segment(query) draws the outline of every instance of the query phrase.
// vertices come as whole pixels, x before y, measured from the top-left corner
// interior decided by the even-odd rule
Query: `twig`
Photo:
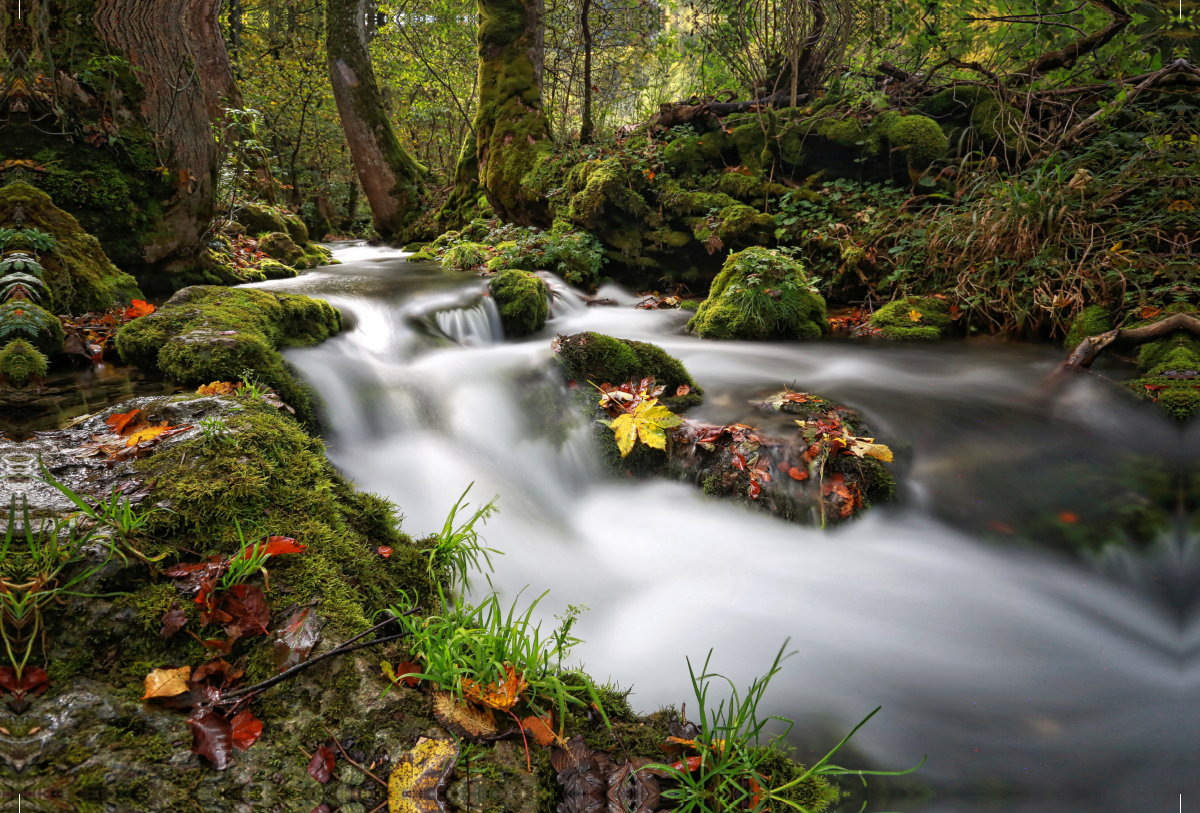
[[[339,749],[343,756],[349,763],[357,768],[373,779],[382,786],[387,787],[387,783],[381,780],[370,771],[363,766],[352,759],[345,750],[338,739],[327,726],[325,729]]]
[[[385,621],[352,638],[331,650],[301,663],[273,677],[254,685],[229,694],[222,698],[222,702],[253,693],[259,693],[294,676],[300,672],[328,658],[358,650],[364,648],[406,637],[408,633],[401,633],[354,645],[354,642],[396,621],[396,616]],[[420,608],[413,608],[402,614],[409,615],[418,612]]]

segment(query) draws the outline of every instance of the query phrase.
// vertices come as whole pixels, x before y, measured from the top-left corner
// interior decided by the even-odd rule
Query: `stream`
[[[1200,706],[1199,554],[1191,517],[1168,506],[1146,545],[1081,554],[1073,545],[1125,526],[1130,508],[1184,490],[1200,437],[1102,379],[1128,377],[1132,366],[1112,359],[1049,398],[1039,385],[1064,358],[1061,349],[980,339],[915,346],[833,338],[809,343],[708,342],[685,334],[686,312],[638,310],[632,293],[609,286],[599,292],[617,307],[591,307],[560,283],[547,329],[522,341],[506,342],[483,280],[405,261],[397,250],[345,244],[334,251],[343,264],[255,287],[320,296],[344,311],[349,330],[316,348],[288,351],[288,358],[321,395],[329,415],[328,455],[359,487],[394,499],[414,537],[439,529],[451,504],[470,482],[475,504],[498,493],[500,512],[484,529],[496,569],[491,579],[508,603],[525,587],[522,605],[549,589],[536,614],[551,627],[568,604],[589,606],[574,630],[585,642],[572,653],[596,679],[632,687],[631,703],[642,712],[685,702],[694,710],[686,658],[699,668],[711,646],[713,667],[743,687],[765,671],[785,638],[796,652],[770,686],[767,711],[798,721],[790,736],[801,761],[816,759],[877,705],[883,706],[837,761],[857,767],[900,770],[929,758],[916,777],[932,794],[901,794],[913,781],[873,781],[872,811],[1167,811],[1197,809]],[[764,415],[750,401],[788,385],[842,402],[863,414],[877,439],[896,449],[900,499],[834,531],[806,528],[707,497],[691,485],[657,480],[606,481],[589,449],[589,430],[569,414],[530,410],[530,396],[545,389],[552,336],[585,330],[653,342],[684,362],[707,396],[688,417],[787,432],[786,416]]]

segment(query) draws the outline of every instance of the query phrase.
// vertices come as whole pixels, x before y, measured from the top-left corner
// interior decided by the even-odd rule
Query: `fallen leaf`
[[[676,394],[675,392],[676,397],[681,397],[690,394],[690,386],[685,384],[677,387]]]
[[[1063,522],[1069,524],[1076,524],[1079,520],[1078,515],[1073,512],[1067,511],[1062,511],[1058,513],[1058,518]]]
[[[922,319],[922,314],[914,308],[908,315],[912,322],[920,322]]]
[[[154,305],[148,303],[142,300],[133,299],[130,307],[124,310],[124,316],[127,321],[154,313],[156,309]]]
[[[435,719],[444,727],[461,736],[475,741],[492,739],[496,736],[498,728],[492,710],[461,700],[450,691],[435,691],[432,696]]]
[[[555,741],[556,736],[553,730],[553,718],[548,712],[545,717],[529,716],[521,720],[522,728],[533,735],[539,745],[546,747]]]
[[[50,686],[50,676],[41,667],[26,667],[20,680],[17,679],[15,670],[10,667],[0,667],[0,688],[19,699],[30,693],[38,696]]]
[[[231,395],[235,393],[238,385],[230,382],[215,381],[209,384],[201,385],[196,391],[197,394],[211,395]]]
[[[313,755],[307,769],[308,774],[321,784],[325,784],[330,780],[335,764],[335,757],[332,751],[326,746],[320,746]]]
[[[505,665],[505,675],[502,681],[497,681],[485,686],[465,677],[461,679],[463,696],[468,700],[493,709],[508,711],[516,704],[527,685],[522,675],[511,665]]]
[[[162,627],[159,633],[162,638],[170,638],[186,625],[187,621],[187,617],[183,610],[177,607],[174,607],[165,613],[162,619]]]
[[[172,428],[169,424],[163,423],[158,426],[148,427],[135,431],[128,435],[126,445],[128,447],[132,447],[138,444],[155,438]]]
[[[187,721],[193,736],[191,752],[207,759],[216,770],[225,770],[232,752],[232,729],[230,723],[221,715],[209,708],[202,708],[193,713]]]
[[[152,670],[145,678],[145,693],[141,699],[149,699],[174,696],[190,691],[188,680],[193,672],[190,665],[174,669],[161,668]]]
[[[239,752],[243,752],[256,742],[262,734],[263,728],[262,722],[256,718],[249,709],[244,709],[234,716],[230,724],[233,745]]]
[[[394,669],[391,665],[385,662],[381,664],[384,674],[394,683],[402,682],[411,687],[416,687],[421,679],[414,676],[423,672],[419,664],[407,661],[398,664]]]
[[[788,471],[789,476],[794,480],[801,481],[808,479],[809,475],[807,471],[792,466]]]
[[[312,650],[320,639],[320,623],[314,608],[306,607],[294,613],[277,633],[273,645],[276,667],[280,673],[307,660]]]
[[[251,559],[255,554],[269,557],[284,554],[301,553],[307,549],[306,545],[299,543],[293,538],[281,536],[268,536],[265,541],[261,541],[256,545],[247,546],[233,558]]]
[[[135,409],[127,413],[120,413],[112,415],[106,418],[106,423],[114,433],[120,435],[128,425],[141,411],[140,409]]]
[[[376,548],[376,553],[383,558],[390,558],[393,552],[393,549],[387,546],[380,546]]]
[[[683,421],[664,406],[659,405],[656,398],[650,398],[638,404],[632,412],[623,413],[613,420],[610,426],[616,437],[619,449],[623,458],[631,452],[636,439],[651,447],[662,450],[666,449],[666,440],[665,429],[681,425]]]
[[[399,813],[432,813],[449,809],[439,797],[439,789],[445,786],[459,756],[459,745],[452,740],[446,739],[421,738],[414,747],[397,758],[388,781],[388,795],[390,810]]]
[[[686,763],[687,771],[690,772],[698,770],[701,766],[703,758],[702,756],[695,756],[686,758]],[[682,760],[671,765],[671,767],[677,770],[683,770],[684,768],[685,761]]]

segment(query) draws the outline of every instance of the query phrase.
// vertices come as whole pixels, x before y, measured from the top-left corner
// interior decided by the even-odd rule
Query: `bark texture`
[[[522,225],[549,225],[549,212],[545,199],[522,184],[522,179],[541,154],[552,149],[549,123],[541,104],[541,82],[544,29],[542,23],[543,4],[541,0],[478,0],[479,24],[478,30],[480,99],[475,124],[480,184],[496,214],[504,220]]]
[[[406,229],[418,218],[420,205],[420,183],[425,171],[407,152],[396,137],[387,115],[369,54],[366,27],[369,3],[365,0],[328,0],[326,10],[327,54],[331,84],[357,175],[371,208],[375,228],[384,238],[402,238]]]

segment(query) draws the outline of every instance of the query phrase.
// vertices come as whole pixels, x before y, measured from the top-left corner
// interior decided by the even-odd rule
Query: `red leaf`
[[[800,481],[806,480],[809,476],[808,472],[792,466],[788,471],[789,476],[795,480]]]
[[[186,625],[187,621],[187,617],[183,610],[177,607],[173,607],[162,617],[162,627],[159,633],[162,638],[170,638]]]
[[[295,553],[302,553],[308,546],[299,543],[293,538],[281,536],[268,536],[265,544],[259,543],[257,551],[260,555],[264,554],[269,557],[282,554]],[[255,552],[255,546],[251,545],[246,547],[238,556],[249,560]]]
[[[375,550],[381,557],[385,558],[390,558],[394,550],[390,547],[384,546],[380,546]]]
[[[187,721],[193,735],[193,743],[190,752],[206,758],[216,770],[224,770],[227,766],[232,750],[232,730],[229,722],[222,716],[211,709],[206,708],[195,711]]]
[[[407,673],[421,673],[421,668],[419,664],[411,662],[402,662],[396,666],[394,671],[397,676],[405,675]],[[400,680],[409,686],[414,687],[418,685],[419,679],[413,676],[399,678]]]
[[[761,492],[761,487],[757,481],[752,480],[749,485],[749,494],[752,499],[757,499]]]
[[[130,320],[151,314],[155,311],[155,306],[144,301],[136,300],[132,300],[131,307],[124,310],[124,319]]]
[[[268,631],[267,626],[270,620],[270,611],[267,605],[263,591],[259,588],[251,585],[242,584],[234,586],[230,592],[235,598],[231,598],[228,593],[222,597],[221,606],[232,618],[231,623],[225,625],[225,632],[234,637],[253,635],[266,635]],[[234,628],[238,630],[235,635]]]
[[[313,648],[319,640],[320,626],[315,610],[310,607],[296,611],[288,620],[281,631],[277,633],[273,646],[277,671],[282,672],[307,660]]]
[[[244,709],[235,715],[231,723],[233,745],[239,752],[243,752],[256,742],[262,734],[263,728],[262,722],[256,718],[249,709]]]
[[[745,471],[745,467],[746,461],[744,456],[740,454],[734,454],[732,460],[733,464],[737,469],[741,471]]]
[[[690,772],[697,770],[701,767],[703,757],[699,756],[693,756],[686,759],[687,770]],[[684,762],[682,760],[671,765],[671,767],[677,770],[683,770],[684,766]]]
[[[321,784],[325,784],[330,780],[335,763],[334,753],[327,746],[321,746],[312,757],[307,769],[309,775]]]

